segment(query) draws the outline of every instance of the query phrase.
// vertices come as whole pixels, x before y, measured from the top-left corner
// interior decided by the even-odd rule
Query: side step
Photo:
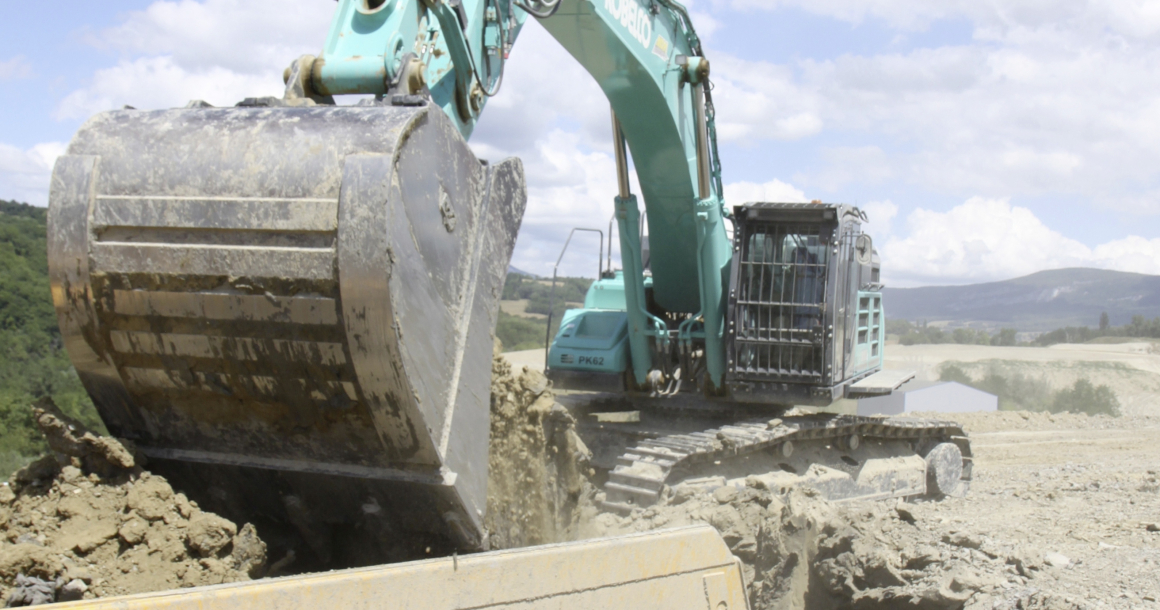
[[[879,371],[846,387],[845,392],[845,398],[854,399],[888,395],[913,379],[917,376],[915,371],[892,370],[888,369]]]

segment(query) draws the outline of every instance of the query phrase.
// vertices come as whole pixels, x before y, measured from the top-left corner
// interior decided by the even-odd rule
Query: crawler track
[[[674,471],[690,466],[724,461],[768,450],[776,451],[786,443],[826,443],[841,447],[855,437],[855,443],[876,440],[909,442],[920,456],[939,443],[951,442],[958,446],[963,456],[962,476],[956,494],[965,494],[970,482],[972,461],[969,441],[960,425],[949,421],[893,418],[889,419],[844,415],[813,415],[765,419],[754,419],[697,432],[662,436],[642,441],[621,455],[605,486],[606,498],[602,506],[607,510],[623,513],[655,504]]]

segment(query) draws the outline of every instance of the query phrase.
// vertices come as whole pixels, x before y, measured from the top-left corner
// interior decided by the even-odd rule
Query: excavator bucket
[[[203,107],[148,112],[129,109],[100,114],[85,124],[55,166],[51,186],[48,235],[53,298],[68,352],[111,434],[133,441],[152,471],[165,475],[196,500],[234,518],[282,529],[320,563],[363,564],[486,548],[483,519],[486,502],[491,361],[498,302],[527,195],[518,158],[491,165],[479,161],[438,106],[394,106],[381,104],[343,107]],[[340,548],[353,558],[334,557]]]

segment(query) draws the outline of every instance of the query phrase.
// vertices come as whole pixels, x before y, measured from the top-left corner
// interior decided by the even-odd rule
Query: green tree
[[[1003,328],[992,338],[991,345],[1004,346],[1013,346],[1017,345],[1017,330],[1013,328]]]
[[[1107,312],[1102,312],[1100,316],[1099,323],[1099,327],[1100,331],[1105,331],[1109,328],[1110,324],[1109,317]]]
[[[973,380],[962,368],[955,363],[951,362],[944,362],[939,369],[940,373],[939,380],[947,382],[956,382],[964,385],[973,386]]]
[[[1061,390],[1057,392],[1051,405],[1051,411],[1057,413],[1063,412],[1084,413],[1091,415],[1103,414],[1118,417],[1120,413],[1120,403],[1111,388],[1106,385],[1094,386],[1089,380],[1082,378],[1076,381],[1072,388]]]
[[[11,471],[47,448],[32,420],[30,406],[39,397],[50,396],[66,414],[99,431],[104,429],[88,396],[82,386],[63,349],[49,290],[46,244],[46,209],[0,200],[0,478],[6,478]]]

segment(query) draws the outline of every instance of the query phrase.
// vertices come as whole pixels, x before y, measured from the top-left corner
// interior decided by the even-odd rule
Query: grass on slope
[[[0,201],[0,478],[6,479],[11,471],[47,449],[31,418],[31,403],[43,396],[51,396],[65,412],[97,430],[104,430],[93,406],[82,386],[63,349],[49,290],[46,248],[46,209],[15,202]]]

